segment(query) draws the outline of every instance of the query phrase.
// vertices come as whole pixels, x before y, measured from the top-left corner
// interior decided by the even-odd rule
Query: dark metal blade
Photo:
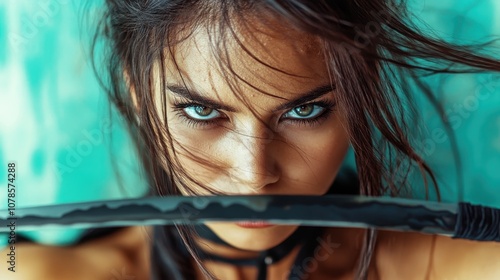
[[[55,205],[18,209],[12,213],[8,210],[1,210],[0,215],[1,224],[15,223],[15,230],[30,230],[45,227],[82,227],[86,228],[97,227],[140,225],[192,224],[214,221],[223,221],[227,222],[261,220],[276,224],[294,224],[331,227],[373,227],[404,231],[416,231],[427,233],[452,235],[456,221],[457,205],[395,198],[329,195],[323,196],[201,196],[195,197],[177,196],[144,198]],[[10,232],[9,227],[0,227],[0,232]]]

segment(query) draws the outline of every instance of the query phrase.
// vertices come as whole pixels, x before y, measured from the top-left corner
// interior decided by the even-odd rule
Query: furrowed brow
[[[167,89],[173,93],[181,97],[189,100],[199,104],[205,106],[215,109],[219,109],[224,110],[229,112],[233,112],[237,111],[234,107],[229,106],[205,96],[194,90],[190,90],[183,86],[173,85],[167,85]],[[286,109],[291,109],[309,101],[316,99],[336,89],[330,85],[324,85],[302,94],[298,98],[289,101],[280,105],[272,111],[275,112],[280,111]]]
[[[175,85],[167,85],[167,89],[168,89],[173,93],[181,97],[192,101],[201,105],[209,107],[215,109],[219,109],[224,110],[230,112],[234,112],[237,110],[230,106],[220,103],[220,102],[204,96],[198,92],[192,90],[188,90],[186,87]]]
[[[335,89],[333,86],[329,85],[325,85],[316,88],[312,90],[305,93],[300,94],[299,98],[294,99],[280,105],[275,109],[272,111],[278,111],[286,109],[291,109],[295,107],[299,106],[307,102],[318,98],[334,90]]]

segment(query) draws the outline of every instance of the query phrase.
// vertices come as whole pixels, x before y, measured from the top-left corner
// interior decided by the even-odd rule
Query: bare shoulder
[[[21,279],[25,280],[36,279],[78,279],[82,280],[121,279],[126,276],[133,276],[137,279],[149,279],[148,253],[149,245],[147,229],[140,227],[131,227],[101,238],[96,239],[76,246],[50,246],[33,243],[15,244],[16,264],[15,271],[11,271],[4,265],[0,265],[0,279],[11,280]],[[2,255],[6,255],[8,248],[1,250]]]
[[[89,263],[89,265],[101,271],[102,275],[106,275],[106,279],[120,279],[130,277],[137,279],[149,279],[149,262],[150,244],[152,236],[150,227],[136,226],[138,227],[130,227],[108,236],[90,241],[79,246],[78,251],[79,255]],[[107,252],[107,256],[102,254],[102,252]]]
[[[407,279],[478,279],[500,279],[500,242],[482,242],[459,239],[454,239],[449,237],[414,233],[381,231],[379,235],[376,257],[377,266],[380,274],[385,275],[382,279],[402,279],[400,277]]]
[[[440,236],[437,240],[436,264],[441,266],[443,272],[452,275],[458,272],[463,279],[472,279],[481,276],[481,279],[500,279],[500,242],[492,242],[474,241],[459,239],[454,239],[447,237]]]

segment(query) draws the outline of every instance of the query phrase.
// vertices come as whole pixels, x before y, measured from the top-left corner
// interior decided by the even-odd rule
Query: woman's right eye
[[[183,110],[187,116],[196,120],[204,121],[207,120],[212,120],[212,119],[220,117],[222,115],[216,110],[205,106],[199,105],[193,105],[189,106],[185,106]]]
[[[188,125],[194,128],[206,128],[217,123],[220,119],[224,118],[224,114],[215,109],[209,107],[194,103],[174,103],[173,109],[177,116]]]

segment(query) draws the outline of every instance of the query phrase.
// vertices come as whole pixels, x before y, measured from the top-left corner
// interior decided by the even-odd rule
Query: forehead
[[[318,86],[330,83],[326,66],[320,42],[316,37],[289,27],[277,20],[262,22],[258,21],[239,24],[232,26],[234,33],[227,28],[224,32],[203,26],[198,27],[188,37],[172,48],[171,56],[167,56],[166,66],[167,74],[167,83],[181,85],[185,82],[187,86],[203,92],[215,92],[219,95],[226,95],[237,88],[240,93],[254,97],[260,96],[258,92],[263,92],[286,99],[292,98],[298,93],[308,91]]]

